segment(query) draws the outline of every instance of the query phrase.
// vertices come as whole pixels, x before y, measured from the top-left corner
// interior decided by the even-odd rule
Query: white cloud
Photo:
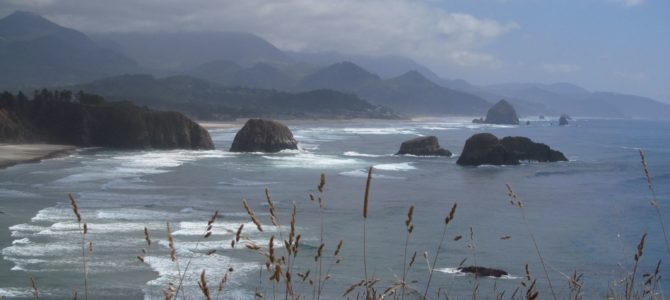
[[[477,66],[499,63],[491,54],[477,53],[477,48],[519,27],[517,23],[478,18],[469,14],[448,12],[427,1],[405,0],[288,0],[282,1],[260,0],[193,0],[189,1],[175,0],[118,0],[114,1],[102,0],[0,0],[0,5],[6,13],[11,9],[27,9],[43,14],[63,25],[89,32],[124,31],[195,30],[245,31],[258,34],[283,49],[314,52],[319,51],[337,51],[345,53],[405,55],[421,61],[457,64],[464,66]]]
[[[553,63],[545,63],[541,65],[541,67],[544,71],[551,73],[571,73],[576,72],[581,70],[580,66],[575,64]]]

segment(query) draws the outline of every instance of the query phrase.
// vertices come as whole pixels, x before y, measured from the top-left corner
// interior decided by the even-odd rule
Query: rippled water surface
[[[670,223],[670,122],[580,119],[563,128],[533,119],[530,126],[501,126],[475,125],[462,118],[414,122],[406,121],[288,122],[302,149],[274,154],[238,154],[227,152],[236,129],[210,129],[217,151],[125,151],[90,148],[62,158],[0,170],[0,295],[9,298],[30,298],[30,276],[36,279],[43,298],[70,298],[74,289],[83,294],[81,233],[66,195],[70,191],[78,200],[83,220],[89,227],[87,238],[94,248],[89,260],[89,291],[96,298],[158,298],[168,282],[178,282],[178,271],[167,252],[166,222],[172,223],[181,272],[190,259],[184,285],[190,298],[198,298],[197,278],[204,268],[213,287],[231,266],[234,270],[224,291],[224,298],[252,298],[256,289],[272,295],[267,272],[259,273],[266,259],[240,246],[231,249],[230,242],[240,224],[245,224],[243,244],[251,242],[266,246],[271,235],[286,237],[288,227],[271,227],[263,189],[269,188],[284,226],[288,224],[292,202],[298,206],[297,229],[303,236],[296,272],[315,268],[313,257],[320,243],[319,207],[307,195],[315,193],[321,171],[326,174],[324,209],[325,269],[330,266],[337,241],[344,240],[341,263],[333,267],[323,293],[328,298],[339,298],[351,284],[363,278],[362,204],[367,166],[375,166],[367,228],[368,273],[384,279],[378,284],[385,287],[402,274],[405,234],[404,222],[409,205],[416,205],[415,228],[407,251],[420,253],[408,276],[423,289],[428,269],[420,254],[426,251],[433,258],[441,235],[445,217],[454,201],[459,203],[457,214],[447,233],[447,241],[440,256],[432,285],[449,289],[452,296],[470,296],[474,285],[479,284],[479,295],[493,295],[494,290],[513,292],[524,275],[524,264],[529,264],[543,291],[547,292],[538,259],[519,211],[509,204],[505,184],[510,183],[524,202],[530,229],[536,236],[556,289],[566,295],[567,282],[561,273],[585,272],[585,294],[591,297],[602,297],[612,283],[630,269],[635,248],[643,232],[650,234],[641,267],[649,272],[660,257],[669,262],[655,212],[649,204],[651,198],[640,165],[637,148],[645,148],[665,224]],[[511,135],[527,136],[564,152],[571,161],[558,163],[526,163],[519,166],[459,167],[455,162],[466,138],[478,132],[491,132],[501,137]],[[395,156],[401,141],[424,135],[436,135],[443,146],[455,153],[455,158]],[[465,265],[476,264],[507,270],[511,275],[501,279],[483,278],[477,281],[454,270],[464,258]],[[265,226],[261,233],[248,220],[241,201],[246,198]],[[148,227],[153,241],[143,264],[136,259],[144,245],[143,227]],[[201,240],[208,219],[215,210],[221,211],[210,238]],[[309,283],[297,284],[299,293],[312,295]],[[669,267],[662,270],[664,278],[670,278]],[[667,279],[662,280],[666,292],[670,291]]]

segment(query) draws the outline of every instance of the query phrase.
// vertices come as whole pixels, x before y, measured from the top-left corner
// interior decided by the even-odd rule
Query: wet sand
[[[44,144],[4,144],[0,143],[0,169],[6,168],[18,164],[23,163],[38,162],[44,159],[52,158],[60,155],[64,155],[78,148],[76,146],[68,145]]]

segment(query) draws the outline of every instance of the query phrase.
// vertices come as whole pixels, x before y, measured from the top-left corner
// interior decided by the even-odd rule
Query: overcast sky
[[[572,82],[593,90],[635,93],[670,103],[670,4],[667,0],[379,0],[141,0],[0,0],[0,17],[19,9],[39,13],[60,24],[86,32],[188,30],[246,31],[260,35],[282,49],[313,52],[324,51],[375,55],[390,54],[407,56],[429,67],[444,78],[462,78],[477,84],[509,82]]]

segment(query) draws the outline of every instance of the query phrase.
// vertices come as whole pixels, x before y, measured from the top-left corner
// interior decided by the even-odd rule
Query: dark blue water
[[[670,261],[640,163],[638,148],[645,149],[662,215],[670,226],[670,122],[581,119],[564,128],[535,120],[530,126],[493,126],[469,124],[467,120],[449,119],[425,121],[404,121],[288,122],[303,150],[271,154],[234,154],[227,151],[236,129],[211,129],[218,151],[149,151],[83,150],[67,157],[0,170],[0,249],[0,295],[9,298],[30,298],[30,277],[36,278],[42,298],[64,298],[83,290],[81,237],[66,194],[70,191],[77,197],[83,218],[90,228],[87,239],[93,243],[94,250],[89,259],[89,289],[94,298],[157,298],[168,282],[177,282],[177,270],[167,254],[166,222],[173,224],[181,271],[190,258],[185,285],[190,298],[199,298],[196,279],[204,268],[213,287],[230,266],[235,267],[223,296],[230,298],[251,298],[257,288],[268,297],[274,293],[263,268],[266,258],[240,247],[231,250],[230,243],[239,224],[245,223],[245,243],[254,242],[265,247],[271,235],[287,235],[288,227],[271,227],[263,190],[268,187],[276,203],[280,223],[287,226],[293,202],[298,206],[297,227],[303,241],[295,271],[315,270],[313,256],[321,241],[319,205],[309,200],[308,193],[317,193],[320,172],[326,175],[324,202],[325,275],[338,240],[344,240],[341,263],[333,266],[323,292],[325,298],[339,298],[351,284],[363,278],[363,229],[362,209],[367,166],[375,166],[367,228],[368,275],[382,279],[378,287],[386,287],[402,276],[406,215],[409,205],[416,205],[413,231],[407,251],[420,253],[407,278],[420,290],[424,290],[429,269],[421,254],[426,251],[432,261],[443,230],[444,219],[454,202],[459,203],[455,219],[448,227],[447,238],[439,257],[430,290],[448,289],[451,297],[470,297],[474,286],[479,283],[479,296],[490,297],[503,290],[510,296],[524,276],[524,265],[529,264],[532,275],[537,278],[542,297],[550,294],[529,231],[535,235],[554,287],[560,298],[568,296],[567,276],[575,271],[584,273],[584,293],[587,298],[604,297],[612,285],[617,292],[624,289],[616,284],[632,269],[634,251],[643,232],[649,233],[639,270],[650,273],[658,260]],[[458,155],[468,136],[480,132],[491,132],[501,137],[511,135],[527,136],[564,152],[571,161],[559,163],[529,163],[518,166],[459,167],[452,158],[393,156],[402,141],[421,135],[437,135],[442,146]],[[468,277],[453,271],[464,258],[466,265],[475,264],[504,269],[511,275],[500,279]],[[509,204],[505,183],[509,183],[524,203],[528,226],[524,224],[520,210]],[[264,233],[254,229],[241,205],[246,198],[264,224]],[[213,236],[197,244],[214,209],[223,215],[215,224]],[[135,258],[144,246],[143,227],[147,226],[154,241],[143,264]],[[307,283],[296,284],[296,290],[311,299],[312,287]],[[670,278],[667,263],[662,266],[662,277]],[[661,285],[667,291],[670,286],[664,278]]]

